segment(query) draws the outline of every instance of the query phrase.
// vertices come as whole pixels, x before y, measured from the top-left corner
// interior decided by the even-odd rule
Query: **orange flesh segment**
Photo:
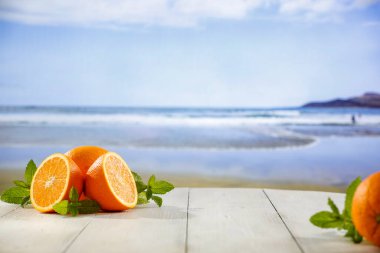
[[[109,186],[116,196],[125,203],[133,203],[135,200],[135,190],[134,192],[135,185],[134,181],[128,167],[126,167],[124,163],[117,157],[111,155],[106,158],[105,164],[105,168],[108,180]]]
[[[41,207],[47,207],[55,203],[60,197],[65,187],[68,175],[68,172],[66,162],[62,158],[56,157],[45,162],[34,178],[33,190],[34,200],[37,205]]]

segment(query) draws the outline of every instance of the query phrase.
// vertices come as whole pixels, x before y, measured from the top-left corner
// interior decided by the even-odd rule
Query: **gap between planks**
[[[184,252],[187,253],[188,251],[188,231],[189,215],[190,195],[190,188],[184,188],[188,191],[184,193],[186,194],[187,192],[186,211],[186,221],[185,230],[186,228],[185,235]],[[68,244],[64,250],[61,252],[64,253],[70,252],[70,251],[72,247],[81,235],[82,234],[86,232],[86,230],[90,224],[90,223],[94,221],[97,214],[95,214],[90,220],[78,233]]]
[[[190,188],[188,188],[188,193],[187,206],[186,213],[187,211],[186,220],[186,231],[185,236],[186,234],[185,241],[185,253],[189,252],[188,251],[188,230],[189,214],[189,210],[190,194]]]
[[[72,239],[70,243],[69,241],[69,243],[63,251],[62,253],[66,253],[76,240],[88,226],[90,224],[93,219],[91,219],[80,231],[73,239],[73,241]]]
[[[305,252],[300,244],[288,226],[285,222],[284,220],[278,211],[274,204],[271,200],[267,193],[266,193],[265,189],[262,189],[263,192],[274,209],[278,215],[280,219],[291,236],[302,253],[306,253]]]
[[[11,210],[10,210],[7,212],[1,215],[0,218],[2,218],[6,216],[20,208],[22,207],[19,206],[15,208]]]

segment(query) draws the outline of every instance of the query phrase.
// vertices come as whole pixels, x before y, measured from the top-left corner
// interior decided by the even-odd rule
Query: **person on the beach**
[[[354,114],[351,116],[351,120],[353,126],[354,125],[356,124],[356,118]]]

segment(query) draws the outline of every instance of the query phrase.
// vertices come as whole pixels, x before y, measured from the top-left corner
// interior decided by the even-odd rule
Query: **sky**
[[[52,0],[0,0],[0,105],[135,106],[224,107],[266,107],[297,106],[310,101],[353,96],[369,91],[380,92],[380,1],[374,0],[170,0],[68,0],[64,1]]]

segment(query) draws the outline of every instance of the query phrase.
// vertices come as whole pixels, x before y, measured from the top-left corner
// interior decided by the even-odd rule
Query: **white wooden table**
[[[82,215],[74,218],[50,214],[41,214],[31,208],[23,208],[0,202],[0,252],[142,252],[161,252],[165,253],[176,252],[232,252],[236,253],[249,252],[343,252],[347,253],[354,252],[379,252],[380,250],[366,242],[356,245],[335,230],[323,230],[310,225],[309,218],[312,214],[322,209],[327,209],[327,197],[332,197],[339,206],[343,207],[344,195],[335,193],[255,189],[209,188],[178,188],[164,196],[164,206],[159,208],[152,204],[119,213],[100,213],[92,215]]]

